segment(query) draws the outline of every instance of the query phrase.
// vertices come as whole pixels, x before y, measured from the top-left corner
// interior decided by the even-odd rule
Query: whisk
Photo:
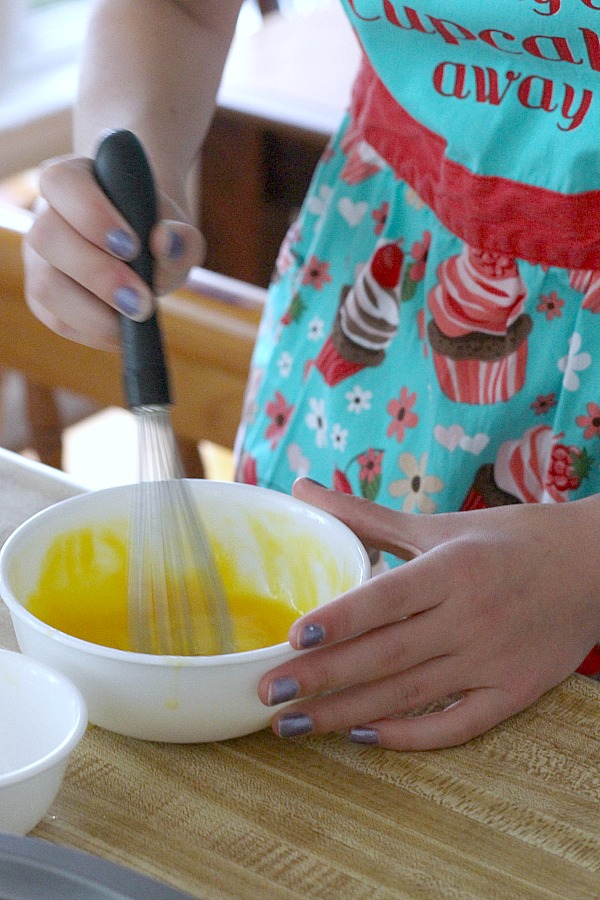
[[[138,484],[133,485],[128,570],[128,602],[130,641],[134,651],[165,655],[199,655],[231,652],[233,648],[232,628],[224,589],[210,542],[184,476],[171,423],[169,379],[157,312],[142,323],[120,316],[123,362],[123,379],[126,402],[137,422],[138,462]],[[150,231],[157,219],[157,200],[152,172],[144,150],[136,136],[128,130],[112,131],[101,140],[94,162],[94,174],[104,192],[133,228],[140,240],[141,250],[130,266],[149,286],[153,287],[153,264],[148,245]]]

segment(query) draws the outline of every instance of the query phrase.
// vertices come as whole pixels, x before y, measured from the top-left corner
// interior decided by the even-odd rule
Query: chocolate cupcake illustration
[[[473,483],[462,505],[461,510],[479,509],[519,503],[568,502],[570,492],[577,490],[588,475],[592,460],[586,450],[575,446],[567,446],[562,441],[563,434],[554,434],[550,426],[540,425],[528,429],[520,439],[507,441],[500,446],[494,463],[481,466],[477,472]]]
[[[432,317],[428,325],[428,336],[433,352],[434,364],[440,387],[451,400],[477,405],[489,404],[508,400],[522,388],[525,380],[528,346],[527,339],[532,327],[531,317],[523,312],[526,290],[514,260],[499,253],[477,250],[465,244],[461,253],[443,261],[438,269],[438,283],[428,294],[428,304]]]
[[[315,361],[315,365],[327,383],[332,386],[366,368],[380,365],[383,361],[390,343],[397,332],[399,323],[400,283],[404,254],[397,243],[385,243],[376,250],[370,260],[360,271],[355,284],[342,289],[340,302],[332,330]]]

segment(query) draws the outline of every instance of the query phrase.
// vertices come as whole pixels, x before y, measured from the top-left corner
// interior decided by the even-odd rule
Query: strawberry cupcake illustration
[[[496,252],[476,250],[465,244],[461,253],[443,261],[438,270],[438,283],[428,294],[428,304],[432,317],[427,328],[440,387],[451,400],[477,405],[489,404],[510,400],[524,385],[528,348],[527,339],[532,327],[532,320],[523,310],[526,293],[515,260]]]
[[[367,264],[361,269],[354,285],[343,287],[337,313],[332,330],[314,363],[328,385],[333,386],[368,366],[378,366],[383,362],[388,348],[398,329],[400,300],[400,283],[404,254],[397,243],[385,243],[377,249]]]
[[[549,425],[540,425],[528,429],[520,439],[507,441],[500,446],[494,463],[481,466],[460,510],[480,509],[519,503],[535,503],[564,502],[570,500],[570,492],[576,491],[588,476],[592,460],[586,450],[573,445],[568,446],[562,442],[562,434],[555,435]]]

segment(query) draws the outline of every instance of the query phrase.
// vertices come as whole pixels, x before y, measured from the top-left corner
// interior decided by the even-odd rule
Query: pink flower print
[[[377,477],[381,475],[382,462],[383,458],[383,452],[370,447],[368,450],[357,457],[357,461],[360,467],[359,478],[361,482],[366,482],[370,483]]]
[[[353,494],[352,488],[349,480],[342,470],[335,468],[333,476],[333,489],[336,491],[351,494]]]
[[[386,224],[389,212],[389,204],[387,201],[383,201],[381,205],[378,209],[372,211],[372,217],[376,223],[374,230],[375,234],[378,235],[382,232]]]
[[[279,441],[285,432],[290,419],[295,407],[287,404],[284,396],[279,391],[275,391],[275,399],[266,403],[266,413],[272,419],[271,423],[266,430],[265,435],[271,442],[271,448],[275,449]]]
[[[417,393],[409,394],[406,387],[402,387],[400,394],[399,399],[390,400],[386,408],[392,419],[387,429],[387,433],[388,437],[396,436],[399,443],[404,439],[406,428],[415,428],[419,420],[417,415],[411,411],[417,398]]]
[[[572,288],[577,291],[584,294],[582,308],[586,309],[594,313],[600,313],[600,272],[595,270],[574,269],[569,271],[569,281]]]
[[[597,403],[591,402],[587,404],[588,416],[577,416],[576,421],[577,425],[584,428],[584,438],[589,439],[595,436],[600,438],[600,407]]]
[[[540,301],[536,308],[540,312],[545,314],[547,320],[550,321],[555,318],[562,316],[562,308],[565,304],[564,300],[560,298],[555,290],[546,295],[541,295]]]
[[[244,453],[240,462],[237,474],[237,480],[245,484],[248,484],[256,486],[258,484],[257,465],[256,459],[248,453]]]
[[[302,286],[311,286],[317,290],[321,290],[325,284],[333,281],[329,272],[329,263],[326,261],[320,261],[314,254],[309,260],[305,267],[302,282]]]
[[[546,395],[538,395],[535,401],[531,403],[530,408],[538,415],[544,414],[557,405],[556,393],[552,392]]]
[[[415,262],[408,268],[408,274],[412,281],[419,282],[424,278],[427,259],[431,243],[432,236],[430,232],[426,230],[423,234],[421,241],[415,242],[411,250],[411,255]]]

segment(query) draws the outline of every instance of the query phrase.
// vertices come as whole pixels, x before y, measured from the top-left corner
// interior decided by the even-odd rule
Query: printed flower
[[[540,301],[536,308],[540,312],[544,313],[548,321],[562,316],[562,308],[565,304],[564,300],[560,298],[555,290],[546,295],[541,295]]]
[[[417,398],[417,393],[409,394],[406,387],[402,387],[399,399],[390,400],[386,408],[392,419],[391,423],[388,425],[387,432],[388,437],[396,436],[397,441],[400,442],[405,438],[405,428],[415,428],[419,420],[417,415],[412,412],[412,408]]]
[[[436,509],[436,503],[427,494],[436,493],[443,489],[444,483],[435,475],[426,475],[427,453],[424,453],[419,461],[411,453],[402,453],[399,458],[398,463],[399,468],[408,477],[392,481],[389,486],[389,492],[392,497],[405,497],[401,508],[406,512],[413,512],[417,510],[423,513],[433,513]]]
[[[577,416],[576,421],[577,425],[585,429],[584,434],[584,439],[589,439],[595,436],[600,438],[600,407],[597,403],[591,402],[587,404],[588,416]]]
[[[331,432],[331,441],[334,449],[343,452],[346,448],[348,434],[348,430],[343,428],[339,423],[333,425]]]
[[[326,261],[321,261],[313,254],[310,258],[304,270],[302,281],[302,286],[311,286],[316,290],[320,291],[325,284],[333,281],[329,272],[329,263]]]
[[[579,389],[580,383],[580,379],[577,373],[586,369],[590,366],[592,360],[591,355],[587,352],[579,352],[582,342],[581,335],[575,332],[569,340],[569,350],[568,354],[558,360],[558,370],[564,373],[563,384],[566,390],[573,392]]]
[[[347,473],[351,466],[356,463],[359,467],[358,478],[360,489],[360,494],[367,499],[374,501],[377,497],[381,484],[381,474],[384,451],[374,448],[369,448],[354,457],[348,462],[344,471],[338,468],[334,469],[333,486],[335,490],[352,494],[353,490]]]
[[[293,364],[293,356],[287,351],[282,351],[277,361],[279,373],[282,378],[288,378],[291,373]]]
[[[324,332],[324,323],[322,319],[316,316],[309,322],[308,327],[307,336],[308,340],[315,342],[320,340],[323,336]]]
[[[271,448],[275,449],[279,441],[285,432],[287,428],[289,421],[295,409],[294,405],[289,405],[280,391],[276,391],[274,399],[266,403],[266,413],[271,419],[271,423],[266,430],[265,435],[271,442]]]
[[[316,446],[321,448],[327,445],[327,422],[325,414],[325,403],[324,399],[314,398],[309,398],[309,405],[311,410],[305,417],[305,423],[308,428],[316,432],[315,439]]]
[[[545,395],[540,395],[531,403],[530,408],[538,415],[544,414],[557,405],[557,399],[555,391]]]
[[[307,476],[310,470],[310,462],[303,452],[299,444],[295,443],[292,443],[287,446],[286,455],[289,467],[291,471],[298,476]]]
[[[348,403],[347,412],[353,412],[358,415],[365,410],[370,410],[371,406],[372,392],[368,390],[363,390],[360,386],[357,385],[344,395]]]
[[[409,268],[408,272],[409,276],[414,282],[418,282],[422,280],[425,274],[426,264],[431,242],[432,234],[426,230],[423,234],[421,241],[415,242],[411,250],[411,255],[415,262]]]
[[[372,211],[372,217],[376,223],[374,230],[375,234],[378,235],[382,232],[386,224],[389,211],[389,203],[385,200],[378,209]]]
[[[418,210],[423,209],[425,205],[424,201],[422,200],[413,188],[407,186],[405,194],[405,199],[408,205]]]
[[[256,459],[247,453],[243,453],[236,475],[236,480],[240,481],[245,484],[258,485],[257,464]]]

